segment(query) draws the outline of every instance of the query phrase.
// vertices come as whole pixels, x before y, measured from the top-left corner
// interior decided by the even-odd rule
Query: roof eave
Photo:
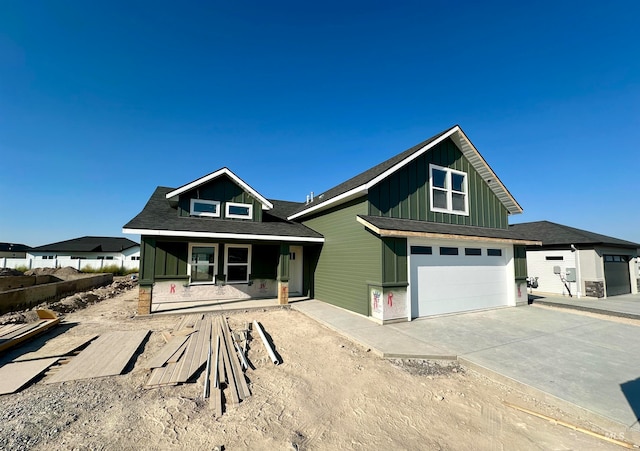
[[[506,238],[486,237],[478,235],[470,235],[448,234],[429,232],[423,232],[386,229],[375,226],[361,217],[357,216],[357,221],[380,237],[394,237],[417,238],[444,239],[453,239],[465,241],[476,241],[503,243],[530,246],[541,246],[542,242],[533,240],[510,238]]]
[[[180,237],[199,238],[222,239],[252,240],[263,241],[278,241],[297,242],[324,243],[324,237],[308,237],[296,236],[274,235],[244,234],[204,232],[200,232],[173,230],[135,229],[137,228],[123,228],[121,233],[130,234],[154,236]]]

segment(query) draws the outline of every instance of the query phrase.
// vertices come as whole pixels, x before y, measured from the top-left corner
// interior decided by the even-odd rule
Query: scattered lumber
[[[0,370],[0,394],[4,394],[15,393],[45,371],[59,359],[56,358],[49,358],[19,362],[12,362],[1,367]]]
[[[103,334],[63,368],[44,382],[48,384],[67,381],[109,376],[121,374],[148,334],[148,330],[140,331],[117,331]]]
[[[143,367],[149,369],[158,368],[163,366],[180,350],[187,340],[189,338],[186,336],[173,336],[169,341],[150,361],[146,363]]]
[[[14,359],[14,362],[32,360],[46,358],[66,356],[82,348],[99,336],[96,334],[81,336],[67,336],[70,334],[66,334],[54,338],[46,342],[42,347],[35,351],[24,354]]]
[[[25,324],[5,326],[0,331],[0,352],[4,351],[21,343],[45,331],[59,323],[60,320],[55,313],[49,310],[36,310],[39,320],[35,322]]]

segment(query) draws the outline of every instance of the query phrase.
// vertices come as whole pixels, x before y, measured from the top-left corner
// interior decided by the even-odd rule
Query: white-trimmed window
[[[468,215],[468,191],[467,174],[450,168],[434,165],[430,165],[430,175],[429,179],[430,187],[430,196],[431,210],[437,212],[449,213],[461,215]]]
[[[190,283],[215,283],[217,244],[210,244],[189,243],[189,258],[188,273],[190,277]]]
[[[190,199],[190,215],[195,216],[220,217],[220,203],[221,202],[217,201],[198,199]]]
[[[229,218],[242,219],[252,219],[253,215],[253,206],[254,205],[250,204],[227,202],[225,205],[225,217]]]
[[[251,245],[225,245],[225,271],[227,283],[245,283],[249,281],[249,276],[251,264]]]

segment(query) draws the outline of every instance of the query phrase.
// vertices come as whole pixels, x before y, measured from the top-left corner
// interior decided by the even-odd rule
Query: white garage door
[[[503,247],[472,245],[466,244],[458,245],[448,243],[444,245],[410,245],[410,260],[411,270],[410,277],[412,305],[412,317],[418,317],[490,308],[508,305],[509,284],[507,278],[507,249]]]

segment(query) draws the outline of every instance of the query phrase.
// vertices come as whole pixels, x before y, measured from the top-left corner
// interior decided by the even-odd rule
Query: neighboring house
[[[158,187],[140,214],[123,227],[123,233],[141,234],[140,313],[150,313],[152,302],[279,296],[280,302],[287,302],[287,295],[294,293],[312,297],[382,321],[405,320],[418,317],[527,303],[525,246],[541,243],[523,237],[508,228],[508,216],[523,210],[459,127],[455,126],[301,204],[266,199],[225,167],[177,189]]]
[[[527,264],[529,277],[538,278],[536,291],[563,295],[605,297],[638,292],[638,271],[636,262],[639,244],[547,221],[513,224],[510,229],[523,236],[534,237],[542,241],[542,247],[527,247]]]
[[[140,259],[140,247],[138,243],[123,237],[104,237],[84,236],[86,237],[77,238],[31,248],[27,253],[27,257],[37,260],[67,259],[78,260],[76,259],[98,260],[111,261],[115,264],[119,264],[126,261],[136,261]],[[34,267],[39,266],[36,261]]]
[[[31,248],[28,246],[23,244],[9,243],[0,243],[0,259],[5,257],[10,258],[26,258],[26,252]]]

